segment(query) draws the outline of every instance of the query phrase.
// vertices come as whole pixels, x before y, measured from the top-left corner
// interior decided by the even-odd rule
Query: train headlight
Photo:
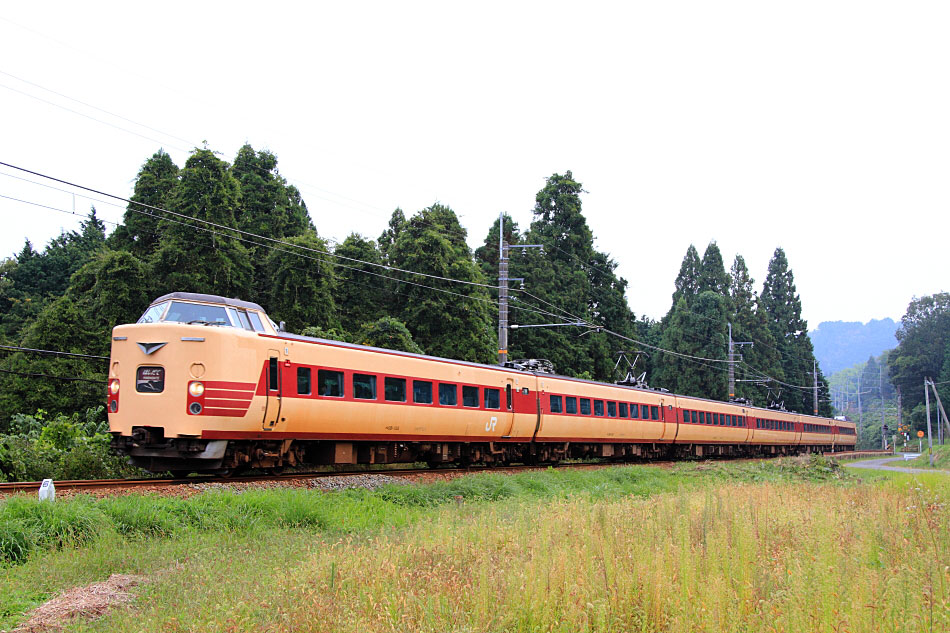
[[[120,387],[120,383],[118,379],[112,379],[109,383],[109,390],[112,395],[118,394]]]
[[[203,383],[196,381],[189,384],[189,393],[194,397],[198,397],[202,396],[205,390]]]

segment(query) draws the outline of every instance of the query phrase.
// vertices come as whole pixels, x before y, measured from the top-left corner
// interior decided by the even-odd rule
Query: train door
[[[507,437],[511,435],[514,422],[514,409],[513,405],[514,391],[514,379],[509,377],[506,381],[504,393],[502,395],[502,412],[499,421],[499,427],[503,432],[501,437]]]
[[[266,401],[263,425],[263,430],[271,430],[276,426],[279,419],[281,406],[280,353],[278,350],[268,350],[268,355],[265,370],[265,385]]]

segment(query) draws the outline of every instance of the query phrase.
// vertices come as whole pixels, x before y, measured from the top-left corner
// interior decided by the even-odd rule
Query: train
[[[852,422],[679,395],[642,387],[585,380],[550,373],[537,366],[488,365],[296,335],[283,331],[258,304],[214,295],[176,292],[155,299],[137,322],[113,328],[106,402],[113,448],[141,468],[152,472],[233,474],[250,468],[274,471],[301,465],[415,463],[442,465],[552,463],[581,457],[614,460],[724,456],[759,456],[852,450],[857,436]]]

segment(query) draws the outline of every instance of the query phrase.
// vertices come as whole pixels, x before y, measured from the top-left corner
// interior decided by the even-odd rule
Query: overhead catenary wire
[[[107,360],[111,357],[105,356],[50,350],[23,347],[6,345],[0,345],[0,350],[19,352],[27,352],[36,354],[49,355],[68,357],[75,357],[85,359]]]

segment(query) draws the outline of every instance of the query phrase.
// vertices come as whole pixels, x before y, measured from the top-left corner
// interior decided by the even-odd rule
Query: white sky
[[[438,200],[456,210],[476,247],[502,209],[526,227],[544,177],[570,169],[585,187],[584,212],[602,250],[618,261],[634,313],[659,318],[669,307],[673,281],[687,246],[717,240],[728,266],[737,252],[744,256],[760,288],[774,247],[785,247],[811,328],[821,321],[900,317],[911,298],[950,289],[946,251],[950,197],[950,4],[943,2],[755,2],[519,3],[416,3],[56,2],[4,3],[0,14],[0,160],[121,196],[130,196],[136,171],[161,146],[182,166],[191,148],[205,141],[229,162],[244,141],[277,154],[281,173],[301,189],[320,235],[342,240],[351,231],[376,239],[396,205],[410,214]],[[39,249],[62,229],[74,230],[80,218],[0,198],[0,257],[15,254],[28,236]],[[91,201],[11,179],[12,169],[0,166],[0,194],[85,214]],[[96,202],[100,217],[117,222],[124,209]]]

